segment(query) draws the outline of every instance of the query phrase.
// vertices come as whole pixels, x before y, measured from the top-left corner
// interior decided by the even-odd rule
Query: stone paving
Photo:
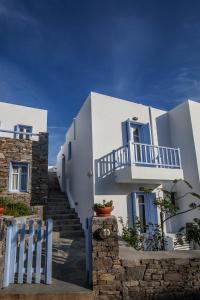
[[[80,237],[76,239],[67,239],[61,238],[53,241],[53,278],[57,280],[61,280],[65,282],[76,284],[82,286],[86,286],[86,282],[85,259],[85,239]]]

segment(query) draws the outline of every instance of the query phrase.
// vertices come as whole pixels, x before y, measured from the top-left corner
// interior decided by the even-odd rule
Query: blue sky
[[[48,109],[49,115],[50,149],[49,162],[53,164],[60,146],[64,141],[64,134],[90,91],[94,91],[155,106],[164,109],[168,109],[189,98],[196,100],[200,99],[200,2],[195,0],[187,1],[170,0],[166,1],[143,0],[103,0],[99,1],[95,0],[45,0],[41,1],[27,0],[0,0],[0,101],[13,103]]]

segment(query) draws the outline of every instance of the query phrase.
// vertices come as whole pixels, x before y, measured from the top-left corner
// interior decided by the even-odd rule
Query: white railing
[[[130,159],[130,163],[133,164],[142,164],[142,165],[159,167],[168,168],[176,168],[180,169],[181,168],[181,164],[180,149],[178,148],[174,148],[161,146],[149,145],[150,144],[137,143],[129,142]]]
[[[4,129],[0,129],[0,137],[4,137],[16,139],[38,140],[39,134],[38,132],[38,134],[34,133],[26,132],[17,131]]]
[[[100,158],[97,162],[98,178],[104,177],[110,174],[115,170],[123,167],[127,165],[131,165],[151,167],[166,168],[170,168],[181,169],[181,161],[180,150],[179,148],[175,148],[160,146],[151,145],[142,143],[135,143],[131,141],[126,145],[122,146],[116,149],[104,156]]]

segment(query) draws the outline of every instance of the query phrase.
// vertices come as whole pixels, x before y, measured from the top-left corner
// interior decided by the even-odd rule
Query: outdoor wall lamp
[[[138,119],[138,117],[133,117],[132,119],[133,121],[137,121]]]
[[[88,171],[87,175],[89,178],[93,176],[93,173],[91,169],[90,171]]]

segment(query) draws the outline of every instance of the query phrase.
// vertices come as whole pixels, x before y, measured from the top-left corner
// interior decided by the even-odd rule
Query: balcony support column
[[[135,163],[135,155],[134,151],[135,153],[134,149],[135,151],[134,146],[134,144],[132,140],[129,140],[128,145],[129,160],[129,164],[132,165]]]

